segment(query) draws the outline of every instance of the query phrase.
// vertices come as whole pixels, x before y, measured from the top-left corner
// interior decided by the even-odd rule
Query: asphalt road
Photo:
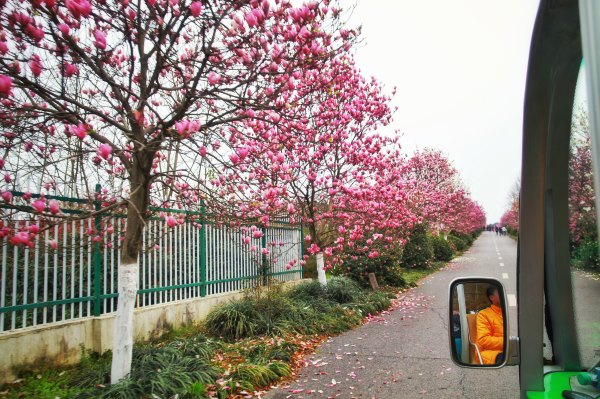
[[[496,277],[504,283],[507,292],[509,305],[509,328],[512,336],[517,334],[516,303],[516,242],[508,237],[497,236],[492,233],[484,233],[464,255],[454,260],[442,270],[424,279],[420,286],[404,293],[398,308],[360,327],[325,342],[318,351],[306,359],[307,365],[294,382],[273,389],[263,397],[268,399],[333,398],[382,398],[519,398],[518,367],[508,367],[498,370],[482,370],[462,369],[453,364],[450,358],[447,327],[448,299],[448,287],[451,280],[463,276],[483,276]]]

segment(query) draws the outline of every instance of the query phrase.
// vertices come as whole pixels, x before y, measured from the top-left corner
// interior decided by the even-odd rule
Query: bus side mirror
[[[493,368],[501,367],[507,364],[508,350],[508,326],[505,291],[501,282],[495,279],[487,278],[461,278],[453,281],[450,285],[449,312],[449,333],[451,357],[456,364],[462,367]]]

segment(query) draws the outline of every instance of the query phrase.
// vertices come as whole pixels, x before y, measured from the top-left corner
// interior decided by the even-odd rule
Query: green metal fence
[[[117,281],[122,233],[125,226],[125,215],[98,216],[76,220],[43,219],[31,214],[0,209],[3,224],[24,231],[31,225],[52,226],[36,237],[33,247],[11,244],[8,237],[0,238],[0,332],[114,312],[118,301]],[[202,212],[188,212],[170,209],[160,209],[166,214],[184,216],[185,222],[169,228],[162,218],[151,218],[147,223],[143,240],[143,252],[139,259],[140,275],[137,307],[143,307],[235,291],[249,287],[261,279],[272,277],[285,281],[302,278],[302,268],[299,261],[302,256],[302,229],[281,220],[262,230],[263,236],[248,243],[246,237],[253,237],[250,226],[235,227],[217,226],[209,221]],[[99,202],[74,198],[46,196],[47,200],[54,199],[60,201],[62,213],[81,214],[86,209],[99,209]],[[261,253],[262,248],[268,248],[268,257]],[[22,197],[23,193],[13,192],[14,198]]]

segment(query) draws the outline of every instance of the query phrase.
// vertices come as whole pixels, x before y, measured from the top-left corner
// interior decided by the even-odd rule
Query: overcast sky
[[[499,1],[477,0],[359,0],[350,22],[351,26],[362,25],[364,42],[357,51],[357,63],[365,75],[377,77],[390,92],[395,85],[398,91],[392,103],[398,106],[393,127],[399,129],[402,135],[401,144],[408,155],[416,149],[432,147],[443,151],[454,164],[472,195],[485,209],[489,223],[498,221],[507,208],[509,192],[520,175],[523,102],[530,40],[539,0],[507,0]]]

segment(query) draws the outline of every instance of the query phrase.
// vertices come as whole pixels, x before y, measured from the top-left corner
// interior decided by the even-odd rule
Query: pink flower
[[[207,152],[207,148],[204,146],[200,146],[198,152],[199,150],[199,152],[202,157],[206,157]]]
[[[220,76],[216,73],[213,71],[212,71],[208,74],[207,78],[210,85],[215,85],[219,83],[220,81]]]
[[[0,54],[4,55],[5,54],[8,52],[8,46],[6,42],[2,41],[0,41]]]
[[[40,213],[44,212],[46,206],[44,200],[40,199],[37,199],[32,205],[32,206],[34,209],[36,211]]]
[[[187,120],[183,120],[185,121],[180,121],[175,123],[175,128],[179,135],[185,137],[187,134],[189,127],[189,121]]]
[[[243,236],[245,237],[242,237],[242,242],[245,244],[249,244],[251,240],[251,238],[247,236]]]
[[[86,17],[90,16],[91,10],[91,6],[88,0],[65,0],[65,4],[67,8],[75,18],[79,19],[81,16]]]
[[[261,251],[262,254],[265,255],[269,255],[270,252],[269,251],[267,248],[262,248]]]
[[[58,248],[58,244],[56,240],[48,240],[47,243],[53,250],[57,250]]]
[[[108,144],[100,144],[97,150],[97,154],[101,157],[105,159],[107,159],[109,158],[111,153],[112,153],[112,147]]]
[[[88,128],[85,124],[81,123],[76,126],[71,126],[69,129],[70,133],[75,136],[82,140],[86,137],[88,129]]]
[[[177,225],[177,221],[174,217],[170,216],[169,215],[166,219],[166,220],[168,227],[172,228],[176,226]]]
[[[32,234],[37,235],[39,233],[40,229],[41,228],[37,225],[31,225],[28,227],[28,231]]]
[[[70,31],[70,27],[66,24],[64,23],[62,23],[58,25],[58,28],[64,36],[69,35]]]
[[[106,41],[106,37],[104,33],[99,30],[95,30],[94,32],[95,40],[96,38],[95,45],[96,47],[102,50],[105,50],[107,45]]]
[[[63,72],[64,76],[69,77],[78,74],[79,71],[77,66],[69,63],[65,63]]]
[[[298,34],[298,38],[299,37],[303,39],[307,39],[310,35],[310,33],[308,30],[304,25],[300,30]]]
[[[9,191],[3,191],[1,195],[2,199],[7,203],[10,203],[12,200],[13,196],[11,192]]]
[[[239,161],[240,160],[238,155],[233,153],[229,155],[229,156],[230,161],[234,164],[237,164]]]
[[[262,237],[263,236],[263,232],[259,230],[255,230],[253,233],[253,235],[254,239],[258,239]]]
[[[251,12],[250,12],[245,15],[245,19],[249,27],[253,27],[258,25],[258,21],[255,15]]]
[[[190,5],[190,9],[192,16],[197,17],[199,17],[201,13],[202,9],[202,5],[201,1],[195,1]]]
[[[39,57],[37,54],[34,54],[29,62],[29,66],[31,71],[35,77],[39,77],[43,70],[43,66]]]
[[[55,200],[50,200],[48,206],[49,209],[52,214],[56,214],[60,213],[60,208],[58,202]]]
[[[10,96],[12,85],[12,79],[9,77],[4,75],[0,75],[0,97],[6,98]]]
[[[244,147],[238,149],[238,153],[241,159],[244,159],[248,156],[249,152],[248,148]]]
[[[26,232],[19,232],[14,235],[10,240],[13,245],[28,244],[30,243],[30,238],[28,233]]]

